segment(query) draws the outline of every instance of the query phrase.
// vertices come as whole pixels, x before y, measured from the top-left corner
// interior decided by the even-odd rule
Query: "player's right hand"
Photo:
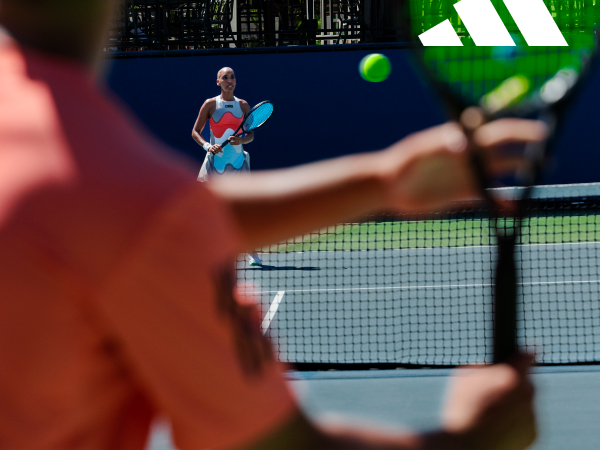
[[[487,173],[494,179],[504,175],[514,174],[523,167],[525,144],[543,141],[547,136],[547,129],[543,123],[532,120],[504,118],[483,125],[474,131],[471,142],[467,137],[463,129],[456,123],[447,123],[409,136],[383,152],[379,167],[383,168],[387,182],[384,200],[384,210],[400,210],[408,213],[427,212],[445,209],[457,201],[479,198],[481,194],[472,166],[470,146],[474,144],[483,155]]]
[[[209,152],[214,153],[212,154],[217,154],[222,152],[222,148],[221,146],[217,144],[210,147]]]
[[[453,378],[443,415],[443,425],[446,431],[459,436],[464,445],[460,445],[462,449],[519,450],[528,448],[536,438],[537,430],[533,404],[534,388],[527,373],[533,359],[531,355],[519,355],[509,364],[500,364],[482,368],[474,368],[456,374]]]

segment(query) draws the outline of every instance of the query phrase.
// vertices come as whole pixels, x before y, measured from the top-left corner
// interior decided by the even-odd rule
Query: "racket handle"
[[[487,202],[489,207],[493,210],[496,204],[488,189],[490,186],[490,181],[487,176],[487,172],[483,154],[481,150],[475,147],[473,140],[473,135],[476,129],[486,122],[486,118],[482,110],[477,107],[469,107],[462,112],[459,121],[466,135],[471,143],[470,150],[470,161],[477,186],[482,198]]]
[[[231,143],[230,142],[228,139],[222,143],[221,146],[222,149]],[[238,134],[240,135],[236,134],[232,135],[233,136],[237,136],[235,137],[242,135],[242,133]]]
[[[499,241],[494,290],[494,338],[493,363],[500,363],[505,362],[517,353],[517,329],[516,325],[517,317],[517,273],[514,255],[514,241],[517,236],[505,236],[497,235]]]
[[[472,148],[470,152],[470,160],[476,180],[480,194],[491,210],[495,210],[496,202],[488,189],[490,186],[486,174],[485,164],[483,156],[479,150]]]

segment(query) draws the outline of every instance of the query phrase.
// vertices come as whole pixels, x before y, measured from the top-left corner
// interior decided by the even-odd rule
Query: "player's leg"
[[[214,169],[214,154],[208,152],[201,168],[198,178],[199,181],[203,182],[207,181],[214,176],[222,175]],[[236,170],[231,164],[226,164],[224,169],[223,174],[244,173],[248,173],[250,171],[249,156],[248,152],[244,152],[245,160],[241,168]],[[250,266],[262,266],[262,262],[257,253],[248,253],[246,256],[247,261]]]
[[[248,253],[247,256],[247,260],[249,265],[252,266],[262,266],[262,262],[260,258],[257,253]]]
[[[262,262],[260,258],[257,253],[247,253],[247,261],[250,266],[262,266]],[[246,173],[250,172],[250,157],[249,153],[244,151],[245,160],[241,168],[237,171],[241,173],[247,172]]]

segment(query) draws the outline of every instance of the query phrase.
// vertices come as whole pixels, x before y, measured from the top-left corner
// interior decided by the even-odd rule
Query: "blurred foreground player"
[[[0,21],[14,38],[3,33],[0,42],[0,362],[0,447],[10,449],[143,449],[152,419],[161,414],[169,419],[177,449],[524,449],[535,439],[531,384],[527,376],[528,357],[517,357],[513,363],[470,371],[454,378],[443,420],[443,429],[429,434],[388,434],[312,424],[302,415],[283,381],[281,370],[252,316],[253,310],[234,295],[233,258],[237,253],[370,211],[392,207],[406,211],[438,206],[474,193],[465,148],[468,143],[458,127],[448,124],[411,136],[387,150],[277,172],[258,174],[202,185],[186,165],[168,158],[159,143],[147,138],[147,133],[110,103],[93,82],[93,74],[113,1],[101,0],[1,0]],[[513,170],[517,161],[502,159],[496,151],[501,143],[543,139],[545,129],[533,122],[508,120],[485,125],[473,137],[489,153],[490,171]]]

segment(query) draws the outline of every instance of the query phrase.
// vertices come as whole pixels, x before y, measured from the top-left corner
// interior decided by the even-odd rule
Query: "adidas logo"
[[[569,46],[553,19],[551,14],[542,0],[503,0],[507,8],[529,46]],[[516,46],[516,45],[490,0],[460,0],[454,6],[476,46]],[[424,46],[463,46],[462,42],[448,19],[418,36]]]

